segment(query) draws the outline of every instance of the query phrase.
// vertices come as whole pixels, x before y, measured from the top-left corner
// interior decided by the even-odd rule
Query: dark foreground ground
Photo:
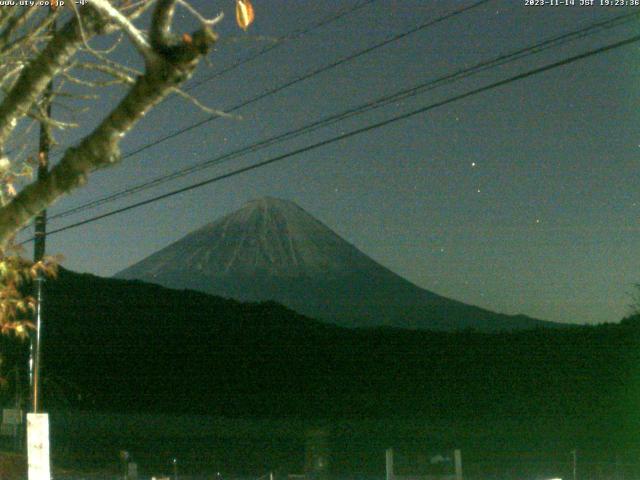
[[[320,435],[330,456],[331,471],[337,476],[375,476],[384,474],[384,451],[391,446],[397,450],[397,470],[401,475],[450,472],[451,463],[435,464],[430,459],[461,448],[466,478],[573,479],[572,451],[577,449],[578,467],[576,479],[628,479],[640,477],[640,315],[616,324],[489,334],[471,331],[451,333],[388,329],[350,330],[310,320],[273,303],[243,304],[190,292],[178,292],[150,285],[100,280],[100,284],[72,279],[58,287],[66,289],[48,297],[49,319],[43,335],[43,403],[51,415],[52,455],[55,466],[72,471],[121,473],[119,451],[129,450],[143,477],[171,472],[170,460],[177,457],[182,474],[260,476],[272,470],[285,474],[303,472],[310,437]],[[28,376],[18,367],[27,365],[28,345],[11,343],[2,337],[3,367],[8,387],[0,391],[4,406],[12,404],[17,396],[15,386]]]
[[[409,419],[357,420],[334,422],[313,422],[289,418],[268,420],[226,419],[204,416],[83,414],[55,411],[51,415],[52,439],[52,458],[57,478],[121,478],[123,469],[119,454],[126,449],[137,464],[140,478],[174,476],[172,460],[176,458],[179,477],[183,480],[194,479],[228,480],[232,478],[256,479],[273,471],[276,480],[306,471],[310,450],[319,449],[328,455],[330,477],[337,479],[383,479],[385,472],[385,449],[393,447],[395,455],[395,472],[399,476],[449,475],[453,473],[453,449],[461,448],[465,479],[520,479],[545,480],[553,478],[573,479],[573,450],[577,448],[577,470],[579,479],[608,480],[627,480],[640,477],[640,463],[636,452],[623,449],[613,437],[597,437],[597,426],[584,419],[547,419],[525,425],[515,419],[495,419],[494,428],[487,428],[487,423],[470,420],[457,422],[426,422]],[[582,422],[582,427],[577,429],[576,422]]]

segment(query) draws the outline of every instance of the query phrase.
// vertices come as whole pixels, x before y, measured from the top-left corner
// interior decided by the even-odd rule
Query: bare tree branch
[[[138,77],[124,98],[93,132],[83,139],[77,147],[67,149],[60,162],[53,168],[48,176],[25,187],[10,203],[0,210],[0,245],[4,245],[14,234],[34,216],[61,196],[83,184],[89,173],[120,161],[119,143],[122,139],[145,114],[191,75],[201,57],[209,52],[217,37],[206,25],[184,40],[176,39],[171,33],[171,23],[176,3],[172,0],[159,0],[152,17],[151,33],[153,54],[146,58],[146,66],[144,74]],[[57,60],[52,63],[58,68],[69,61],[69,51],[81,41],[77,24],[71,28],[68,24],[66,34],[57,34],[53,41],[67,54],[55,50]],[[0,122],[0,141],[12,131]],[[94,32],[104,27],[94,19],[91,27]],[[46,62],[41,68],[54,69],[53,65]],[[3,116],[3,104],[0,108],[0,121]],[[23,99],[21,105],[28,105],[28,99]]]
[[[57,14],[47,16],[38,24],[29,28],[29,31],[20,37],[10,40],[10,35],[0,41],[0,54],[7,56],[19,48],[23,48],[28,47],[30,43],[34,43],[44,41],[49,37],[41,35],[56,19]],[[34,11],[34,9],[29,9],[30,11]]]
[[[39,9],[32,7],[27,8],[17,9],[13,9],[14,15],[10,16],[7,20],[3,22],[6,25],[0,34],[0,50],[3,50],[5,46],[9,41],[13,34],[15,32],[27,22]]]
[[[158,0],[157,8],[154,10],[150,37],[152,45],[155,51],[161,51],[168,46],[171,36],[171,25],[175,12],[176,0]]]
[[[200,102],[197,98],[190,94],[179,88],[173,88],[172,92],[182,97],[207,114],[238,120],[242,118],[241,116],[227,113],[221,110],[212,108],[205,105]]]
[[[114,7],[106,0],[92,0],[92,7],[97,9],[103,16],[120,27],[127,35],[138,50],[145,58],[153,54],[153,52],[146,38],[141,31],[137,29],[130,20]]]
[[[20,118],[27,114],[46,88],[49,82],[77,51],[82,42],[82,31],[79,18],[74,18],[67,23],[51,40],[38,56],[23,69],[13,88],[0,104],[0,149],[5,144]],[[84,17],[85,22],[84,30],[94,34],[104,29],[106,24],[101,17],[94,10],[83,7],[88,13]]]
[[[223,15],[208,20],[183,0],[142,0],[134,4],[126,0],[94,0],[79,8],[72,0],[67,3],[74,15],[66,14],[60,9],[53,13],[46,9],[0,9],[0,332],[25,336],[33,324],[28,321],[34,299],[25,297],[20,286],[25,281],[30,281],[42,272],[55,273],[55,264],[47,261],[33,263],[21,257],[14,240],[16,233],[34,217],[61,197],[84,183],[90,173],[120,161],[120,142],[148,111],[174,91],[210,113],[215,113],[193,97],[181,91],[180,87],[218,39],[210,29]],[[41,166],[47,155],[29,142],[32,127],[37,123],[50,134],[75,126],[79,123],[66,120],[67,115],[50,116],[51,103],[59,105],[58,98],[66,96],[74,98],[69,107],[73,113],[84,110],[79,102],[97,97],[96,89],[124,83],[128,89],[120,102],[104,117],[98,117],[98,126],[74,147],[61,149],[63,156],[48,174],[32,180],[33,166]],[[109,57],[120,44],[122,38],[127,38],[144,60],[144,70],[140,72]],[[177,3],[183,6],[202,27],[191,34],[173,35],[172,26]],[[98,50],[89,43],[94,36],[118,31],[121,36],[106,50]],[[149,37],[132,22],[153,7]],[[67,17],[66,23],[58,30],[49,28],[55,20]],[[31,183],[18,191],[17,184],[28,178]],[[94,56],[91,62],[83,58],[86,53]],[[23,118],[31,120],[29,124],[18,124]],[[10,144],[12,149],[9,154],[4,147]],[[35,153],[25,159],[28,150]]]

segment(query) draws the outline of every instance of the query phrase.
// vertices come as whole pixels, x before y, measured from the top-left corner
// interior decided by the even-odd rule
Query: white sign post
[[[394,453],[392,448],[388,448],[385,452],[386,466],[386,480],[394,480]]]
[[[27,442],[28,446],[27,450],[28,458],[28,480],[51,480],[50,468],[49,427],[49,419],[48,414],[39,414],[29,413],[27,416]]]
[[[462,463],[461,450],[457,449],[453,451],[455,452],[454,453],[454,454],[455,476],[456,480],[462,480],[463,478],[462,467]]]

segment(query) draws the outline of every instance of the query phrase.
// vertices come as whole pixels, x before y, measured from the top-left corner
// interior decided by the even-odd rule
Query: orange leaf
[[[184,43],[190,44],[193,42],[192,38],[188,33],[184,33],[182,36],[182,39]]]
[[[50,4],[50,8],[53,12],[54,11],[57,9],[58,5],[58,0],[51,0]]]
[[[236,5],[236,19],[239,27],[246,31],[251,24],[254,20],[255,16],[252,4],[251,4],[250,0],[237,0]]]

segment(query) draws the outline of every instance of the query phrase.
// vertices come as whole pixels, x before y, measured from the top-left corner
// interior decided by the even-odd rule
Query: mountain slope
[[[491,331],[529,328],[554,325],[527,317],[502,315],[446,298],[418,287],[374,261],[294,203],[274,198],[262,198],[248,203],[241,209],[207,225],[117,274],[116,278],[144,280],[172,288],[187,288],[246,301],[275,300],[303,314],[348,327],[390,326],[420,329],[453,330],[468,328]]]

